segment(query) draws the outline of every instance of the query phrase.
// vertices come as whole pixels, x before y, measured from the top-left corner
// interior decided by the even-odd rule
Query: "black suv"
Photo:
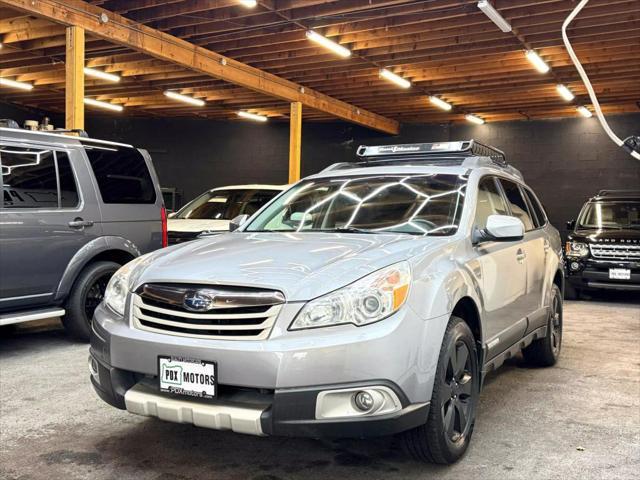
[[[598,194],[585,203],[577,219],[566,223],[570,231],[566,244],[565,254],[566,280],[565,298],[578,299],[584,290],[606,289],[636,291],[640,292],[640,191],[620,190],[601,190]]]

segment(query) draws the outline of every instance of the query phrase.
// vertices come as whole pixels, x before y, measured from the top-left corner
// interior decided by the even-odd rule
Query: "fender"
[[[63,300],[69,293],[78,275],[87,264],[98,255],[104,252],[119,252],[130,255],[135,258],[141,255],[139,248],[131,241],[119,236],[104,236],[95,239],[85,245],[79,250],[75,254],[67,266],[56,291],[54,299],[57,301]]]

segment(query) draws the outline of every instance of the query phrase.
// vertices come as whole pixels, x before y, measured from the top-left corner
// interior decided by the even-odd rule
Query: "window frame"
[[[74,150],[57,146],[32,144],[21,142],[13,142],[4,140],[0,143],[0,147],[6,146],[19,149],[34,149],[34,148],[51,151],[54,157],[54,164],[56,175],[56,179],[58,203],[58,207],[53,209],[49,208],[27,207],[18,209],[4,207],[4,187],[3,176],[0,171],[0,214],[10,214],[19,212],[40,213],[79,212],[84,209],[85,202],[83,192],[78,177],[77,169],[72,160],[72,153]],[[73,207],[61,207],[61,201],[60,182],[58,165],[57,152],[65,153],[67,157],[72,173],[78,196],[78,203]],[[2,164],[1,153],[0,155],[0,167]]]
[[[525,194],[525,199],[529,206],[530,210],[537,219],[538,227],[533,230],[541,229],[546,227],[549,223],[548,216],[542,204],[531,188],[522,184],[520,186]],[[536,201],[540,210],[544,216],[544,222],[541,222],[538,216],[532,203],[531,196],[535,202]]]
[[[164,205],[164,198],[161,191],[157,191],[156,182],[158,178],[154,178],[153,170],[147,162],[147,158],[141,150],[130,145],[124,144],[109,143],[105,145],[101,143],[95,145],[82,142],[81,150],[95,188],[96,198],[99,204],[103,206],[111,205],[115,206],[138,205],[157,205],[159,197]],[[104,150],[114,150],[119,151],[125,149],[129,149],[135,151],[141,158],[149,177],[151,184],[151,188],[153,192],[153,197],[152,201],[142,202],[129,202],[125,203],[119,202],[105,202],[99,180],[92,163],[87,150],[91,149]]]
[[[507,212],[512,217],[511,205],[505,193],[501,183],[498,181],[500,177],[494,174],[486,174],[481,176],[478,180],[477,185],[477,192],[479,192],[481,183],[486,179],[492,180],[503,202]],[[475,223],[478,206],[478,196],[476,193],[475,206],[475,210],[473,211],[472,222],[472,227],[478,227]]]
[[[522,190],[524,187],[522,183],[520,182],[504,176],[496,176],[500,181],[498,183],[503,194],[505,200],[509,209],[510,215],[516,218],[511,208],[511,201],[509,200],[503,185],[502,184],[502,180],[510,182],[514,184],[518,189],[525,203],[526,207],[534,228],[527,230],[525,226],[525,235],[530,232],[537,230],[543,227],[536,227],[535,215],[532,215],[527,197]]]

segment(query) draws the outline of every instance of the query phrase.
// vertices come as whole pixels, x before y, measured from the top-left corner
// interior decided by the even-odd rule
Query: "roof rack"
[[[371,159],[386,160],[396,160],[422,158],[426,157],[433,158],[465,158],[471,156],[486,157],[490,158],[493,162],[502,167],[507,167],[506,156],[502,151],[492,146],[486,145],[479,142],[476,140],[472,139],[470,140],[434,143],[425,143],[390,145],[372,146],[367,146],[363,145],[358,148],[357,155],[369,163]]]
[[[56,134],[60,134],[73,133],[80,137],[87,138],[89,137],[86,131],[82,129],[54,129],[42,128],[43,126],[47,126],[51,127],[48,122],[49,122],[48,117],[45,117],[44,123],[36,125],[40,128],[33,128],[35,129],[27,128],[21,128],[17,122],[12,119],[4,118],[0,119],[0,128],[7,128],[16,129],[34,132],[40,132]],[[37,121],[32,121],[36,124],[37,124]]]
[[[603,189],[598,192],[597,196],[640,196],[640,189]]]

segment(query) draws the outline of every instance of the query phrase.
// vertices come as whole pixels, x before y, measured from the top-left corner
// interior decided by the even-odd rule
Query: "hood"
[[[640,229],[588,229],[580,228],[570,233],[569,238],[571,240],[578,240],[585,241],[589,243],[599,243],[603,242],[614,243],[635,243],[640,244]]]
[[[210,230],[213,231],[228,231],[229,227],[229,220],[196,219],[168,219],[167,226],[169,232],[201,232]]]
[[[449,242],[451,237],[421,237],[397,234],[293,233],[250,233],[236,232],[203,239],[168,248],[155,253],[153,258],[137,278],[136,285],[152,282],[175,282],[246,286],[267,288],[281,291],[289,301],[306,301],[339,288],[383,267],[409,258],[419,251],[424,252]]]

